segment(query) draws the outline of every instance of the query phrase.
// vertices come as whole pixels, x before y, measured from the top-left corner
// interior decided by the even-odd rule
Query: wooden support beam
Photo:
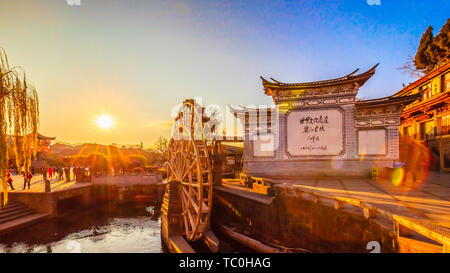
[[[393,228],[397,238],[401,237],[410,236],[412,234],[410,230],[406,228],[401,225],[396,221],[394,221],[393,224]]]
[[[313,201],[316,205],[317,204],[320,202],[320,197],[319,196],[314,194],[313,197]]]
[[[334,200],[334,209],[337,210],[342,209],[344,207],[344,203],[342,201],[338,200]]]
[[[447,229],[441,226],[422,220],[414,219],[396,215],[394,215],[393,218],[394,222],[394,226],[397,235],[403,231],[403,229],[398,228],[397,225],[402,226],[429,238],[443,245],[447,252],[450,244],[450,235]]]
[[[367,207],[363,207],[363,210],[364,216],[366,219],[370,219],[376,217],[376,211],[372,209],[370,209]]]
[[[195,253],[195,252],[189,244],[185,239],[185,238],[180,235],[172,235],[167,239],[169,240],[168,245],[169,250],[173,253]]]
[[[216,253],[219,251],[219,246],[220,242],[213,232],[210,230],[209,230],[203,235],[202,239],[205,244],[211,252]]]
[[[223,225],[222,224],[221,229],[226,235],[240,243],[258,252],[265,253],[278,253],[282,252],[282,251],[276,248],[271,247],[262,243],[261,242],[244,235],[234,231],[227,227]]]

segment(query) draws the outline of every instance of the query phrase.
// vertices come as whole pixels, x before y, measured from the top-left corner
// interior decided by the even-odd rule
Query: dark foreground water
[[[147,207],[140,205],[128,205],[124,206],[112,205],[102,205],[91,208],[85,208],[74,211],[67,212],[56,218],[4,235],[0,235],[0,252],[78,252],[97,253],[120,252],[136,253],[140,252],[149,253],[158,253],[166,251],[161,242],[160,235],[160,219],[159,208]]]

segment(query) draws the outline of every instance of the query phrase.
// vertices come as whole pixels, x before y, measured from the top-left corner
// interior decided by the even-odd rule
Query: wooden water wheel
[[[168,151],[168,180],[180,182],[180,193],[182,205],[182,215],[184,223],[185,234],[187,241],[196,241],[202,238],[204,234],[210,230],[210,220],[212,201],[212,177],[211,164],[208,149],[206,143],[202,134],[203,130],[203,120],[201,107],[199,110],[194,100],[185,100],[182,106],[175,121]]]

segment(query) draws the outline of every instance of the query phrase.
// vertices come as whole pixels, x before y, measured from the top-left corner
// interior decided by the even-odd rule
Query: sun
[[[111,128],[114,124],[114,121],[112,117],[106,114],[102,114],[97,118],[96,122],[99,127],[103,129],[107,129]]]

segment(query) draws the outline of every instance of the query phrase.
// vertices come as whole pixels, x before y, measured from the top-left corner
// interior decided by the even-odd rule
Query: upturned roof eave
[[[420,98],[420,94],[416,94],[407,96],[400,97],[396,97],[392,96],[374,99],[358,101],[356,101],[355,106],[358,107],[369,107],[382,105],[403,104],[408,104]]]
[[[272,90],[282,90],[305,89],[311,89],[316,88],[327,87],[337,85],[341,85],[350,83],[359,82],[360,86],[364,84],[369,78],[374,75],[376,67],[380,64],[376,64],[375,66],[368,70],[358,75],[354,75],[359,69],[354,70],[353,72],[342,77],[328,80],[324,80],[311,82],[297,83],[284,83],[271,78],[272,82],[268,80],[261,76],[262,84],[263,82],[264,90],[266,95],[272,95]]]
[[[450,62],[449,62],[445,64],[438,68],[437,68],[424,76],[410,84],[400,90],[393,95],[394,96],[396,97],[408,94],[408,92],[412,92],[414,88],[415,88],[426,82],[431,79],[445,71],[449,69],[450,69]]]

